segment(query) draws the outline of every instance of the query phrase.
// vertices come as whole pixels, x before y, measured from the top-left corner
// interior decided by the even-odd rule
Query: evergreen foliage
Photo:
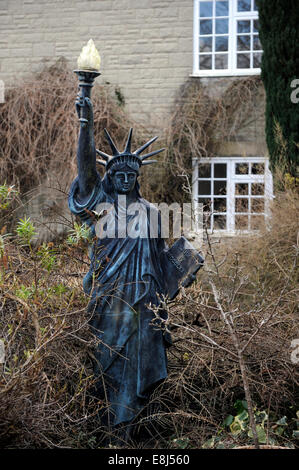
[[[298,54],[299,34],[298,22],[299,18],[298,0],[259,0],[258,4],[260,24],[259,34],[263,50],[262,67],[262,78],[266,92],[266,136],[272,170],[280,166],[284,171],[294,176],[299,163],[299,105],[291,101],[291,93],[299,98],[299,94],[290,86],[294,80],[299,78],[299,58]]]

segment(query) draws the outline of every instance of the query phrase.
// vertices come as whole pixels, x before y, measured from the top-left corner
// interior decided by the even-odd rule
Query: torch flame
[[[88,70],[99,71],[101,59],[99,54],[92,39],[90,39],[87,44],[87,45],[83,47],[80,55],[77,62],[79,70]]]

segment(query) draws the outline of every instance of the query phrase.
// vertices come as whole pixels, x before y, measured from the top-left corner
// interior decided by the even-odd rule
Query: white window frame
[[[224,236],[230,236],[252,234],[257,230],[239,230],[235,229],[235,183],[264,183],[264,212],[266,225],[268,223],[271,215],[270,204],[273,198],[273,181],[271,172],[269,168],[269,160],[264,157],[227,157],[195,158],[192,161],[193,170],[192,185],[192,202],[195,219],[195,232],[202,230],[202,226],[200,226],[198,217],[200,208],[198,202],[198,198],[209,198],[209,195],[198,195],[198,180],[199,182],[198,170],[199,164],[214,163],[226,163],[227,167],[226,182],[226,213],[227,223],[226,230],[213,230],[209,229],[207,233]],[[235,175],[235,167],[237,163],[246,163],[250,164],[257,163],[264,163],[264,174],[259,175],[257,174],[253,175],[249,174],[239,175]],[[212,173],[211,175],[211,182],[214,181]]]
[[[258,19],[258,14],[256,11],[246,12],[237,12],[237,0],[229,0],[229,33],[228,56],[228,69],[206,70],[199,70],[199,5],[200,1],[212,1],[210,0],[194,0],[193,29],[193,71],[191,76],[205,77],[236,76],[258,75],[262,72],[260,68],[255,68],[239,69],[236,67],[237,49],[237,20],[244,19],[248,19],[253,20]],[[215,32],[211,37],[215,38]]]

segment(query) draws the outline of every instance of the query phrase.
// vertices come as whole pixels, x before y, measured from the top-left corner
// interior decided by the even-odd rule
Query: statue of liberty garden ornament
[[[148,304],[159,305],[159,299],[164,296],[175,298],[181,285],[188,285],[195,279],[195,275],[204,261],[183,236],[169,249],[161,235],[161,216],[158,209],[140,196],[138,178],[141,167],[157,161],[147,159],[165,150],[161,149],[144,154],[145,150],[155,141],[155,137],[135,151],[131,150],[132,132],[130,128],[124,152],[119,151],[106,129],[104,130],[111,149],[112,155],[96,150],[93,131],[93,109],[90,97],[94,78],[99,75],[99,57],[91,39],[78,60],[79,93],[75,104],[80,122],[80,127],[77,154],[78,176],[71,185],[69,196],[69,206],[72,213],[80,217],[81,221],[89,226],[94,241],[90,255],[90,269],[83,282],[84,291],[90,296],[88,310],[91,315],[91,326],[99,341],[95,355],[94,375],[97,380],[95,395],[108,401],[108,406],[101,415],[102,423],[112,428],[129,424],[145,405],[153,389],[167,377],[167,364],[166,349],[171,343],[170,334],[152,324],[154,315]],[[105,175],[101,179],[96,166],[97,162],[105,168]],[[96,225],[94,214],[99,217]],[[136,223],[136,209],[139,214]],[[98,161],[97,154],[102,158]]]

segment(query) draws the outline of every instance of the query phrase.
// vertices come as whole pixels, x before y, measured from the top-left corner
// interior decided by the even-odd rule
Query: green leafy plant
[[[202,446],[203,449],[220,448],[225,448],[225,444],[223,442],[223,437],[221,436],[214,436],[212,437],[206,441],[204,443]]]
[[[234,416],[230,415],[224,420],[224,425],[229,427],[230,431],[233,436],[238,436],[242,434],[242,433],[246,433],[248,437],[253,438],[252,430],[249,427],[249,423],[248,406],[246,400],[237,400],[234,405],[234,406],[238,414]],[[264,411],[255,411],[255,417],[258,440],[260,444],[264,444],[267,442],[267,438],[265,430],[265,423],[268,419],[268,414]]]
[[[33,296],[35,290],[33,286],[29,287],[26,287],[26,286],[22,284],[19,288],[17,288],[15,292],[16,296],[22,299],[23,300],[27,300]]]
[[[215,448],[234,447],[238,446],[248,439],[247,438],[253,439],[253,435],[249,425],[248,406],[246,400],[238,400],[233,404],[237,414],[234,415],[230,414],[224,420],[223,425],[219,430],[218,435],[213,436],[203,443],[203,448]],[[254,413],[259,444],[264,444],[277,445],[279,437],[291,433],[291,429],[288,429],[289,424],[286,416],[275,420],[269,423],[269,416],[265,410],[260,411],[255,408]],[[299,430],[299,412],[297,411],[295,420]],[[293,431],[292,436],[296,438],[298,431]]]
[[[57,295],[61,295],[67,292],[68,289],[67,288],[64,284],[60,283],[52,287],[51,288],[51,293],[53,293]]]
[[[18,237],[21,244],[26,245],[30,245],[34,236],[36,235],[36,230],[29,217],[27,219],[26,215],[24,219],[20,219],[18,223],[17,222],[16,232]]]
[[[41,261],[41,266],[47,270],[49,272],[52,270],[56,262],[56,257],[53,250],[50,246],[45,243],[43,243],[39,248],[37,254]]]
[[[299,439],[299,411],[296,412],[296,418],[298,419],[295,419],[297,428],[296,430],[293,430],[292,436],[297,439]]]
[[[174,448],[183,449],[187,449],[190,444],[190,439],[186,437],[182,437],[178,438],[174,438],[172,441],[172,444]]]
[[[70,234],[67,239],[67,243],[70,245],[77,245],[82,241],[86,241],[90,239],[90,228],[85,224],[79,224],[75,222],[74,224],[74,228],[69,231]]]

